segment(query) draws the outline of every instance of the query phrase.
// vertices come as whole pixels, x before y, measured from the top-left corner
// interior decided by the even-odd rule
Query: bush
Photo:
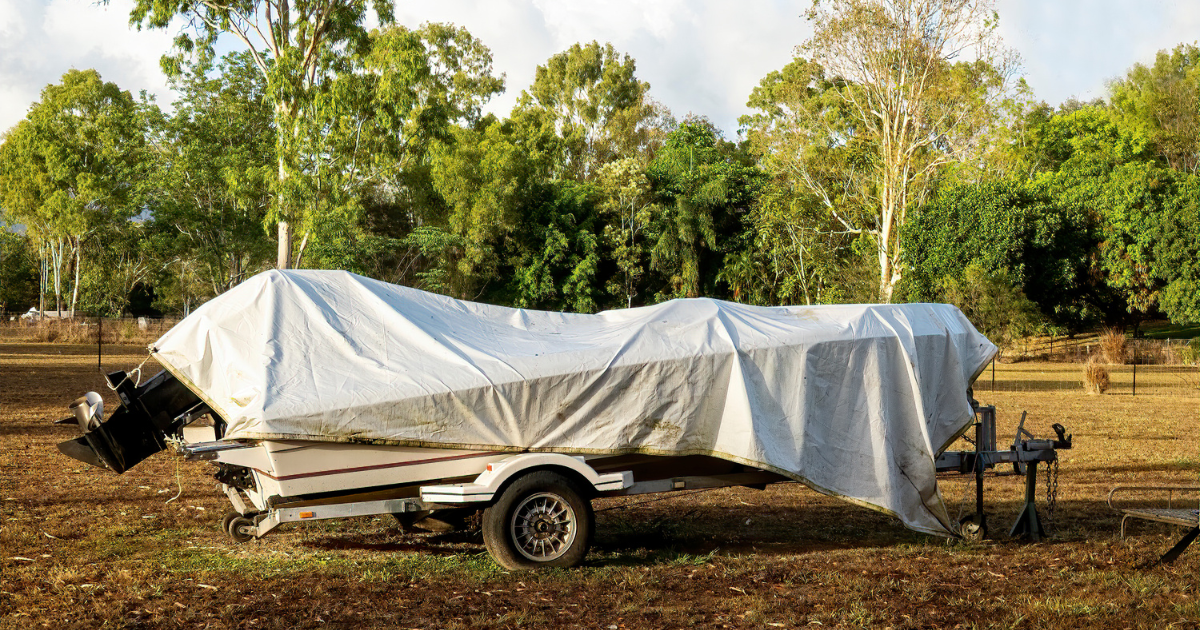
[[[1123,330],[1118,328],[1106,328],[1099,336],[1099,342],[1101,354],[1107,363],[1114,364],[1125,364],[1128,356],[1127,347],[1127,339]]]
[[[961,280],[950,276],[943,278],[939,285],[939,292],[945,301],[958,307],[979,331],[1002,348],[1009,346],[1014,340],[1034,333],[1041,323],[1038,309],[1012,282],[1007,272],[989,273],[979,265],[971,264],[966,269]]]
[[[1093,357],[1083,366],[1083,383],[1085,391],[1090,394],[1102,394],[1110,387],[1110,380],[1108,370],[1100,361]]]

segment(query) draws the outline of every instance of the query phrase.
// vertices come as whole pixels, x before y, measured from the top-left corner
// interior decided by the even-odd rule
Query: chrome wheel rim
[[[570,548],[576,536],[576,518],[573,508],[561,497],[551,493],[537,493],[524,499],[515,509],[510,524],[510,534],[517,550],[527,559],[538,562],[551,561],[560,557]]]

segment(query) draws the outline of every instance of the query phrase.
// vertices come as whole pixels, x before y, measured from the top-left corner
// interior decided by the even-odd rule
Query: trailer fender
[[[589,484],[598,493],[626,489],[633,485],[633,476],[631,470],[602,474],[596,471],[586,463],[583,457],[554,453],[525,453],[486,465],[487,469],[471,483],[422,486],[420,490],[422,501],[429,503],[459,504],[491,501],[498,491],[510,480],[533,469],[566,469],[575,473]]]

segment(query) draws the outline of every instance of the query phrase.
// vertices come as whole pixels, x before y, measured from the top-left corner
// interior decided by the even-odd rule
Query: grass
[[[65,413],[65,404],[87,389],[105,392],[91,347],[60,344],[0,344],[0,371],[5,375],[0,427],[0,628],[70,627],[348,628],[683,627],[1076,628],[1196,627],[1200,622],[1200,549],[1191,550],[1172,566],[1137,569],[1166,550],[1182,533],[1167,525],[1132,523],[1128,541],[1118,539],[1119,517],[1104,506],[1105,494],[1116,484],[1195,484],[1200,466],[1200,431],[1196,415],[1200,391],[1187,384],[1196,367],[1139,366],[1137,396],[1131,395],[1131,366],[1112,366],[1109,393],[1088,396],[1079,383],[1079,365],[1030,362],[998,365],[994,392],[987,371],[976,387],[976,398],[998,406],[1000,444],[1009,442],[1022,409],[1030,412],[1027,427],[1042,437],[1059,421],[1075,435],[1075,448],[1062,453],[1058,505],[1052,539],[1035,545],[1005,537],[1022,501],[1021,478],[989,473],[986,483],[991,536],[977,543],[947,541],[910,532],[892,519],[788,484],[675,495],[657,502],[625,507],[626,498],[597,501],[598,522],[596,543],[584,568],[517,575],[499,569],[470,535],[405,535],[386,517],[283,526],[262,540],[237,546],[216,530],[226,502],[213,488],[206,465],[159,454],[122,476],[111,475],[60,456],[53,445],[72,436],[72,430],[50,424]],[[972,497],[966,478],[951,474],[940,478],[941,492],[952,515]],[[143,347],[106,347],[106,369],[128,368],[146,358]],[[183,493],[174,497],[178,469]]]
[[[1140,327],[1146,338],[1155,339],[1171,339],[1176,340],[1189,339],[1200,337],[1200,324],[1188,325],[1178,325],[1163,321],[1157,321],[1155,322],[1147,322]]]

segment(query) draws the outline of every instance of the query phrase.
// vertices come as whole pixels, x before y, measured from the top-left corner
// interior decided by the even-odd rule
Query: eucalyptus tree
[[[635,59],[617,52],[611,44],[602,45],[594,41],[586,45],[576,44],[550,58],[545,65],[538,66],[533,84],[522,93],[511,115],[520,133],[531,136],[548,136],[557,139],[552,149],[555,155],[555,178],[590,180],[597,176],[601,165],[619,158],[643,154],[656,140],[656,124],[664,113],[648,97],[649,84],[637,79]]]
[[[740,117],[748,149],[770,176],[751,213],[760,255],[764,258],[773,301],[830,302],[852,297],[874,299],[846,286],[849,268],[860,266],[860,251],[867,236],[856,228],[872,221],[874,205],[870,197],[873,187],[875,142],[860,130],[840,92],[848,87],[842,79],[829,79],[820,64],[798,57],[779,70],[768,73],[752,91],[747,103],[752,113]]]
[[[76,309],[84,260],[80,254],[85,241],[103,227],[124,224],[140,213],[149,164],[144,132],[147,112],[155,108],[137,102],[132,95],[110,82],[104,82],[95,70],[71,70],[63,75],[61,83],[47,86],[24,120],[7,134],[0,149],[0,203],[12,222],[22,223],[49,261],[44,267],[51,275],[57,310],[63,310],[64,273],[73,269],[68,310]]]
[[[1109,87],[1111,108],[1120,124],[1147,136],[1157,154],[1170,168],[1187,173],[1196,173],[1200,166],[1200,48],[1193,44],[1183,44],[1170,51],[1159,51],[1153,65],[1135,64],[1124,76],[1113,81]]]
[[[304,231],[317,237],[314,254],[328,264],[332,256],[356,266],[364,259],[388,259],[398,245],[389,239],[402,238],[417,226],[445,224],[446,204],[433,187],[430,151],[434,144],[454,144],[456,128],[474,128],[481,121],[483,104],[503,89],[503,77],[493,74],[491,52],[465,29],[433,22],[412,30],[400,25],[372,32],[369,52],[353,59],[352,70],[333,77],[328,91],[313,99],[325,123],[312,133],[312,151],[306,151],[306,170],[322,174],[305,199],[307,204],[320,210]]]
[[[323,147],[304,146],[323,121],[315,117],[314,100],[329,89],[330,79],[350,66],[349,57],[367,53],[371,41],[365,26],[369,5],[383,26],[393,23],[392,3],[384,0],[198,0],[137,0],[131,12],[131,23],[139,27],[166,28],[179,16],[185,25],[175,39],[175,53],[162,58],[167,74],[180,74],[186,55],[194,58],[203,68],[213,61],[218,37],[229,33],[246,45],[256,68],[266,81],[266,93],[271,102],[276,133],[276,159],[275,198],[266,220],[277,225],[277,267],[292,267],[293,224],[312,220],[301,197],[313,194],[314,182],[301,171],[305,151],[320,156]]]
[[[631,307],[635,296],[639,296],[639,287],[646,270],[646,243],[645,232],[655,211],[653,192],[642,161],[635,157],[625,157],[603,165],[600,170],[599,177],[600,210],[610,218],[603,229],[603,237],[612,253],[618,272],[609,279],[606,288],[611,295],[624,298],[625,307]]]
[[[180,97],[171,115],[160,118],[154,132],[156,163],[149,203],[156,240],[161,244],[160,263],[172,273],[185,273],[198,281],[180,294],[182,302],[216,296],[269,265],[272,247],[262,225],[269,211],[276,166],[272,109],[265,93],[265,83],[248,53],[231,53],[220,60],[211,74],[196,66],[171,80]]]
[[[1008,90],[1016,59],[1000,45],[991,0],[822,0],[806,12],[815,34],[798,49],[823,70],[824,77],[808,71],[812,88],[827,80],[839,102],[816,108],[801,106],[787,109],[788,117],[777,130],[787,132],[798,127],[798,136],[814,138],[830,146],[853,145],[859,140],[868,148],[851,170],[855,199],[846,199],[844,186],[812,172],[827,169],[826,152],[796,155],[792,161],[800,179],[824,205],[845,233],[870,237],[874,242],[879,271],[878,298],[889,302],[903,275],[903,248],[898,236],[901,228],[927,197],[944,165],[970,157],[986,130],[994,110]],[[815,96],[799,89],[792,96],[804,103]]]

